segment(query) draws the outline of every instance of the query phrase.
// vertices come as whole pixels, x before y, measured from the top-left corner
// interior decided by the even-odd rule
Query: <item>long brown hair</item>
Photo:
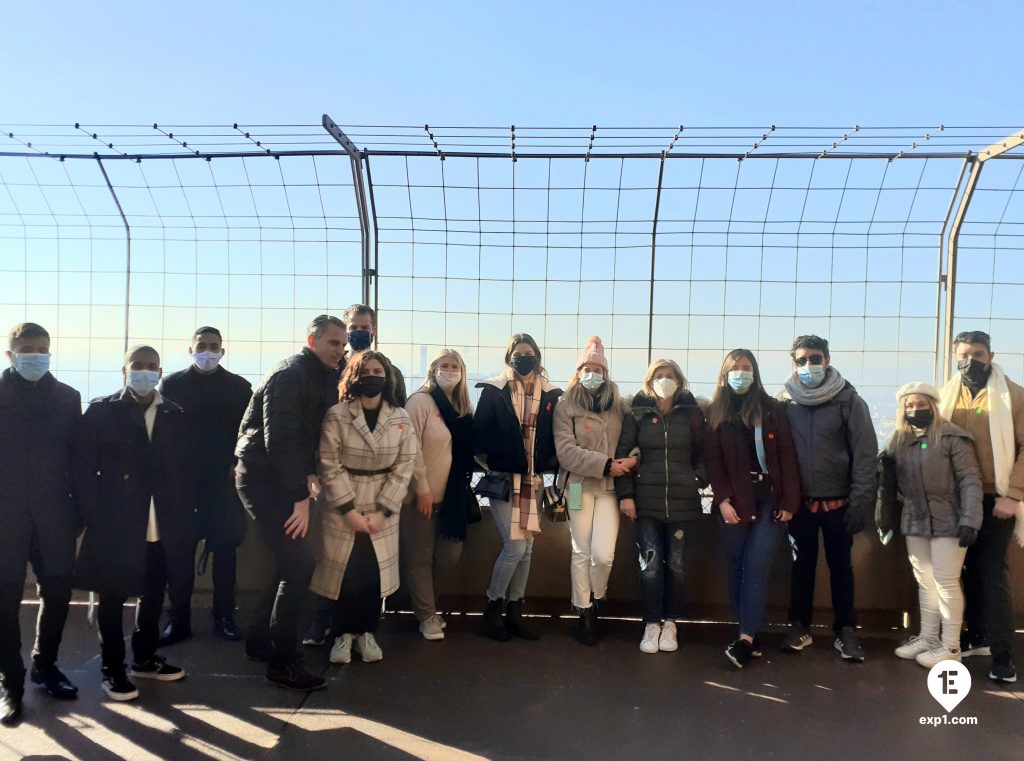
[[[371,350],[366,350],[355,354],[349,359],[343,372],[338,387],[339,401],[351,401],[357,398],[352,391],[352,387],[360,378],[363,369],[368,362],[374,360],[379,361],[385,372],[385,387],[382,393],[383,400],[394,407],[398,406],[395,395],[395,372],[388,358],[382,353]]]
[[[715,393],[707,411],[707,418],[710,428],[717,429],[727,422],[739,422],[748,427],[752,428],[760,424],[764,406],[771,400],[763,388],[758,364],[752,352],[747,349],[735,349],[727,354],[720,369]],[[743,358],[749,360],[752,366],[754,378],[752,385],[746,394],[741,397],[742,401],[738,411],[733,409],[733,399],[739,397],[728,384],[728,373],[736,361]]]
[[[532,336],[526,333],[517,333],[511,337],[507,345],[505,356],[505,364],[509,371],[514,372],[511,368],[509,364],[514,349],[521,344],[526,344],[530,346],[534,352],[537,362],[537,366],[535,373],[540,377],[547,379],[548,377],[547,372],[542,363],[542,354],[538,344]]]
[[[620,414],[622,404],[619,390],[616,384],[610,379],[607,371],[601,369],[600,374],[604,377],[605,381],[596,394],[589,391],[580,384],[579,370],[568,381],[565,393],[559,404],[567,405],[570,416],[582,414],[594,410],[594,404],[598,413],[607,410],[613,410]]]

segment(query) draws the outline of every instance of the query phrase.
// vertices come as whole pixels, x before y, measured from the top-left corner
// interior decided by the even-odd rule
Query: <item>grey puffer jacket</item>
[[[940,447],[928,447],[925,438],[905,443],[894,456],[895,496],[902,504],[901,532],[909,536],[944,537],[957,537],[959,526],[965,526],[978,530],[982,524],[982,504],[983,492],[980,472],[971,434],[954,424],[946,422],[942,424]],[[883,502],[887,491],[883,488]]]

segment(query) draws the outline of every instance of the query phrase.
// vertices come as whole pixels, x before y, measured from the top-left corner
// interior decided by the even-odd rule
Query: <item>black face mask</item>
[[[968,358],[958,361],[957,367],[965,384],[977,388],[981,388],[987,385],[988,378],[991,370],[991,366],[972,358]]]
[[[360,378],[352,385],[351,390],[352,394],[358,397],[374,398],[381,394],[385,388],[386,384],[386,378],[379,376],[365,376]]]
[[[930,410],[917,410],[907,414],[907,421],[913,426],[922,429],[926,429],[932,422],[934,418],[934,413]]]
[[[510,365],[519,375],[526,376],[533,372],[537,366],[537,361],[536,356],[515,356],[511,358]]]

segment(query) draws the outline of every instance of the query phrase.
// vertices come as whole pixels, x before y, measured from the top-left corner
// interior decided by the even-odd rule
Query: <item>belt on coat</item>
[[[372,470],[367,470],[348,468],[345,470],[351,475],[368,477],[386,474],[392,472],[392,468]]]

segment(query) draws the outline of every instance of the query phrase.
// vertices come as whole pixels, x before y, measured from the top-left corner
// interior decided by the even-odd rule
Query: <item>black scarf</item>
[[[479,507],[471,488],[471,478],[474,467],[474,453],[472,433],[472,415],[458,416],[447,396],[440,388],[435,387],[430,393],[452,438],[452,463],[447,482],[444,499],[439,507],[437,525],[438,533],[445,539],[458,542],[465,540],[467,523],[479,520]]]

